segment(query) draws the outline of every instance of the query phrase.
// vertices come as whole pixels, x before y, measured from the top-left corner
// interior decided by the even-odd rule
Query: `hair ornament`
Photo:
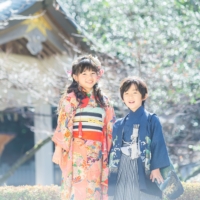
[[[92,57],[94,56],[90,55],[87,57],[91,60],[92,64],[96,65],[100,70],[101,67],[101,63],[97,57]]]
[[[88,57],[91,61],[93,65],[97,66],[99,70],[98,77],[99,80],[104,73],[104,71],[105,70],[101,69],[101,63],[97,57],[96,56],[94,57],[91,55],[88,56]]]

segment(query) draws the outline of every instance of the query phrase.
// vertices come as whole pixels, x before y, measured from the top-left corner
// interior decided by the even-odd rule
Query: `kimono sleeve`
[[[113,125],[115,121],[115,115],[114,110],[110,103],[109,104],[106,109],[106,114],[104,122],[104,129],[103,127],[104,133],[105,138],[106,136],[107,149],[107,153],[104,153],[103,156],[103,162],[101,179],[102,189],[103,193],[107,194],[106,193],[108,184],[108,154],[110,150],[112,141],[112,135]],[[107,187],[105,188],[103,190],[103,187]]]
[[[167,149],[163,134],[161,123],[156,115],[154,115],[152,116],[151,125],[152,138],[151,147],[151,159],[150,170],[154,170],[154,169],[166,167],[170,165],[170,163]]]
[[[106,126],[104,130],[107,132],[103,134],[105,134],[107,138],[106,137],[107,141],[107,151],[109,152],[111,148],[112,142],[112,136],[113,126],[115,122],[116,119],[114,110],[111,104],[110,103],[108,108],[107,106],[106,112],[105,125]]]
[[[118,167],[119,159],[117,154],[121,151],[120,148],[121,147],[120,144],[119,140],[120,136],[121,135],[118,135],[122,133],[122,129],[123,129],[121,125],[120,127],[121,121],[122,123],[123,118],[121,118],[116,120],[113,126],[112,135],[112,143],[111,148],[109,154],[109,167],[110,169],[114,168],[114,169]]]
[[[52,140],[55,144],[59,146],[67,152],[68,152],[70,147],[70,142],[72,137],[71,133],[72,134],[70,130],[73,125],[73,123],[71,124],[72,111],[73,111],[72,107],[71,106],[70,99],[66,98],[65,98],[61,101],[60,106],[60,110],[58,116],[57,125],[56,129],[52,138]]]

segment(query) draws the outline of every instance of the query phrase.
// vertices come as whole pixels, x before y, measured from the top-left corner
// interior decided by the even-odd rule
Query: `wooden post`
[[[51,141],[50,141],[41,148],[35,155],[35,184],[48,185],[50,185],[54,183],[53,174],[53,165],[52,160],[53,146]],[[34,127],[35,129],[34,134],[35,140],[35,144],[44,139],[49,135],[52,133],[52,127],[51,106],[47,104],[42,104],[35,107]]]

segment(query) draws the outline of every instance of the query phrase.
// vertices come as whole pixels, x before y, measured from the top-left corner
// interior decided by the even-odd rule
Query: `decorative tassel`
[[[137,139],[138,137],[139,125],[134,125],[133,128],[133,132],[131,136],[132,143],[131,146],[131,159],[133,159],[138,158],[140,154],[140,149],[139,151]]]
[[[82,131],[82,123],[83,122],[79,121],[79,130],[78,128],[79,132],[79,138],[82,138],[82,134],[83,136]]]
[[[135,143],[134,142],[131,146],[131,159],[134,159],[138,157],[137,150],[137,144]]]

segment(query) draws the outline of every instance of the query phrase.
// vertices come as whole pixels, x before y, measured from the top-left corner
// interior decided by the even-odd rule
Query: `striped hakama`
[[[159,197],[144,193],[139,190],[138,175],[137,163],[137,159],[132,159],[128,156],[122,153],[118,174],[118,175],[115,192],[113,200],[160,200],[160,198]],[[108,198],[111,199],[113,198]]]

